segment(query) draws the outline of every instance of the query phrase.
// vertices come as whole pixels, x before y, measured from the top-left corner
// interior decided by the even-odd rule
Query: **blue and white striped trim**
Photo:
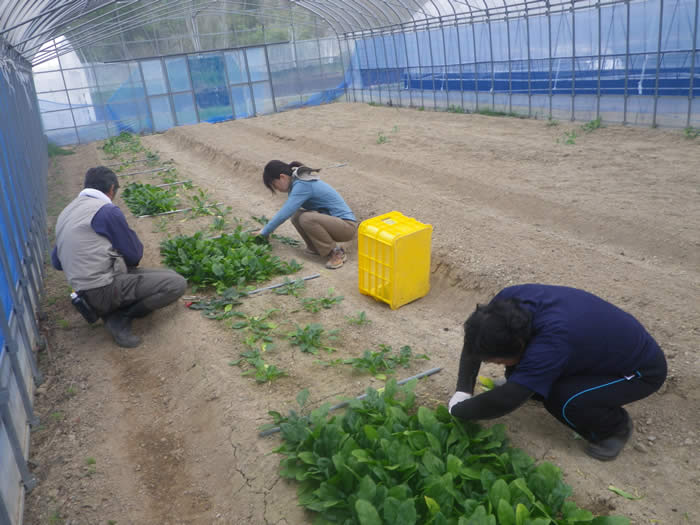
[[[567,423],[573,428],[577,427],[567,418],[565,413],[567,405],[574,399],[579,396],[588,392],[606,387],[615,384],[625,381],[631,380],[637,378],[641,378],[642,374],[638,371],[635,371],[635,374],[630,376],[624,376],[623,378],[598,386],[589,388],[580,392],[570,397],[562,407],[562,416]]]

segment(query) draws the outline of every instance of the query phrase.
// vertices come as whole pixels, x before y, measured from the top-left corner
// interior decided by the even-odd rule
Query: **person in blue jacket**
[[[448,403],[451,415],[468,420],[488,419],[505,415],[532,398],[542,401],[548,412],[587,440],[585,451],[589,456],[603,461],[616,459],[634,430],[632,420],[623,406],[646,397],[659,389],[666,379],[667,366],[664,354],[654,339],[634,317],[591,293],[574,288],[536,284],[526,284],[505,288],[486,305],[479,305],[465,323],[464,345],[461,356],[456,392]],[[487,392],[474,396],[474,388],[481,361],[505,365],[505,382]]]
[[[56,225],[56,244],[51,255],[52,265],[58,270],[64,272],[69,283],[74,290],[104,322],[105,327],[119,346],[131,348],[140,345],[141,339],[131,331],[132,319],[142,317],[177,300],[185,292],[186,280],[174,271],[166,269],[144,269],[138,267],[143,255],[143,246],[136,233],[130,228],[122,211],[112,203],[120,186],[116,174],[107,167],[99,166],[88,170],[85,176],[84,188],[79,194],[59,215]]]
[[[351,241],[355,237],[357,230],[357,221],[352,211],[337,191],[328,184],[310,175],[321,170],[308,168],[299,162],[285,163],[278,160],[271,160],[265,167],[263,173],[263,183],[272,193],[276,191],[289,193],[284,205],[264,227],[258,234],[267,237],[278,227],[289,218],[306,244],[306,251],[311,254],[327,257],[326,267],[332,269],[340,268],[346,259],[345,250],[338,243]]]

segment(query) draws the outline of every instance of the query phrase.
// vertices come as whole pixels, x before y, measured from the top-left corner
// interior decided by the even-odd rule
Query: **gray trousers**
[[[312,248],[322,256],[328,255],[335,247],[337,242],[347,242],[351,240],[355,237],[357,229],[357,223],[314,211],[299,210],[292,216],[291,221],[293,225],[306,243],[307,247]]]
[[[117,274],[111,284],[99,288],[83,291],[83,296],[99,316],[103,317],[118,310],[130,309],[137,313],[135,316],[141,316],[170,304],[183,295],[186,288],[186,279],[174,271],[165,269],[152,269],[130,268],[127,273]]]

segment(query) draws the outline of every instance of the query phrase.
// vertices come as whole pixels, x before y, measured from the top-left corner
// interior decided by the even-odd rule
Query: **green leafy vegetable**
[[[233,311],[233,307],[242,304],[240,298],[246,295],[240,292],[234,287],[225,290],[218,296],[197,301],[189,305],[189,308],[195,310],[202,310],[202,314],[207,318],[219,320],[232,317],[237,312]]]
[[[302,328],[297,325],[296,331],[289,333],[288,336],[290,341],[293,346],[299,346],[301,351],[307,353],[317,354],[320,348],[328,352],[332,352],[336,350],[323,342],[324,339],[330,341],[337,339],[338,330],[332,330],[327,332],[320,324],[313,323]]]
[[[138,136],[127,132],[121,132],[118,136],[110,138],[104,142],[102,149],[112,158],[118,157],[122,153],[137,153],[143,151],[145,149],[142,145]]]
[[[175,210],[178,205],[178,199],[175,190],[171,189],[161,188],[148,184],[136,183],[130,183],[125,188],[123,192],[123,197],[127,205],[132,213],[137,216],[146,215],[153,215]]]
[[[242,286],[248,283],[264,281],[276,275],[290,274],[298,271],[302,266],[294,260],[285,263],[278,257],[272,255],[270,246],[266,244],[259,244],[255,241],[256,237],[242,231],[240,226],[233,232],[214,239],[205,239],[201,232],[191,236],[180,236],[161,242],[161,254],[166,265],[181,274],[196,286],[215,286],[219,291],[234,286]]]
[[[303,308],[309,312],[316,313],[323,309],[330,309],[333,305],[338,304],[344,299],[344,296],[335,296],[333,288],[330,288],[326,297],[314,298],[305,298],[301,300]]]
[[[563,483],[560,470],[547,462],[538,465],[521,450],[507,446],[504,427],[499,425],[488,428],[454,419],[443,405],[434,410],[415,406],[414,381],[403,387],[390,380],[382,394],[369,388],[365,399],[351,400],[345,414],[330,416],[327,404],[305,415],[292,410],[286,418],[274,411],[269,413],[280,427],[283,443],[274,451],[281,455],[280,475],[299,482],[299,505],[318,514],[316,523],[429,525],[576,525],[615,525],[630,524],[626,518],[609,516],[596,518],[567,499],[572,490]]]
[[[241,353],[241,359],[236,360],[229,363],[230,366],[236,366],[243,367],[245,363],[250,366],[241,374],[244,376],[253,376],[257,383],[263,383],[270,382],[276,379],[287,375],[286,371],[280,369],[273,365],[266,363],[263,358],[260,350],[255,349]],[[262,351],[263,353],[266,349],[263,344]]]
[[[412,359],[421,359],[430,360],[426,354],[421,354],[413,355],[412,350],[410,346],[404,346],[397,352],[392,355],[392,347],[384,344],[380,344],[378,351],[365,350],[361,357],[346,359],[339,359],[323,364],[332,365],[342,364],[351,365],[354,369],[367,372],[373,375],[378,379],[383,380],[387,379],[385,374],[392,374],[398,366],[409,367]]]

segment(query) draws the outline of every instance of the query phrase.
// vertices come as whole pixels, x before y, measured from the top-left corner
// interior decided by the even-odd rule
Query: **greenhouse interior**
[[[42,482],[31,472],[30,439],[40,424],[33,403],[44,377],[35,352],[47,346],[40,313],[52,240],[48,232],[52,193],[47,183],[50,165],[46,147],[74,148],[124,136],[147,137],[185,126],[220,125],[340,103],[421,111],[421,118],[437,112],[502,116],[576,126],[585,122],[697,136],[700,118],[699,0],[83,0],[6,0],[0,3],[0,139],[2,270],[0,377],[0,525],[35,522],[24,520],[26,496]],[[170,523],[297,523],[256,518],[215,517],[207,513],[166,521]],[[535,521],[499,519],[498,523],[580,523],[560,516]],[[373,132],[378,145],[393,138],[387,129]],[[41,523],[80,523],[58,515]],[[382,523],[366,516],[357,523]],[[679,511],[677,520],[659,523],[685,523]]]

